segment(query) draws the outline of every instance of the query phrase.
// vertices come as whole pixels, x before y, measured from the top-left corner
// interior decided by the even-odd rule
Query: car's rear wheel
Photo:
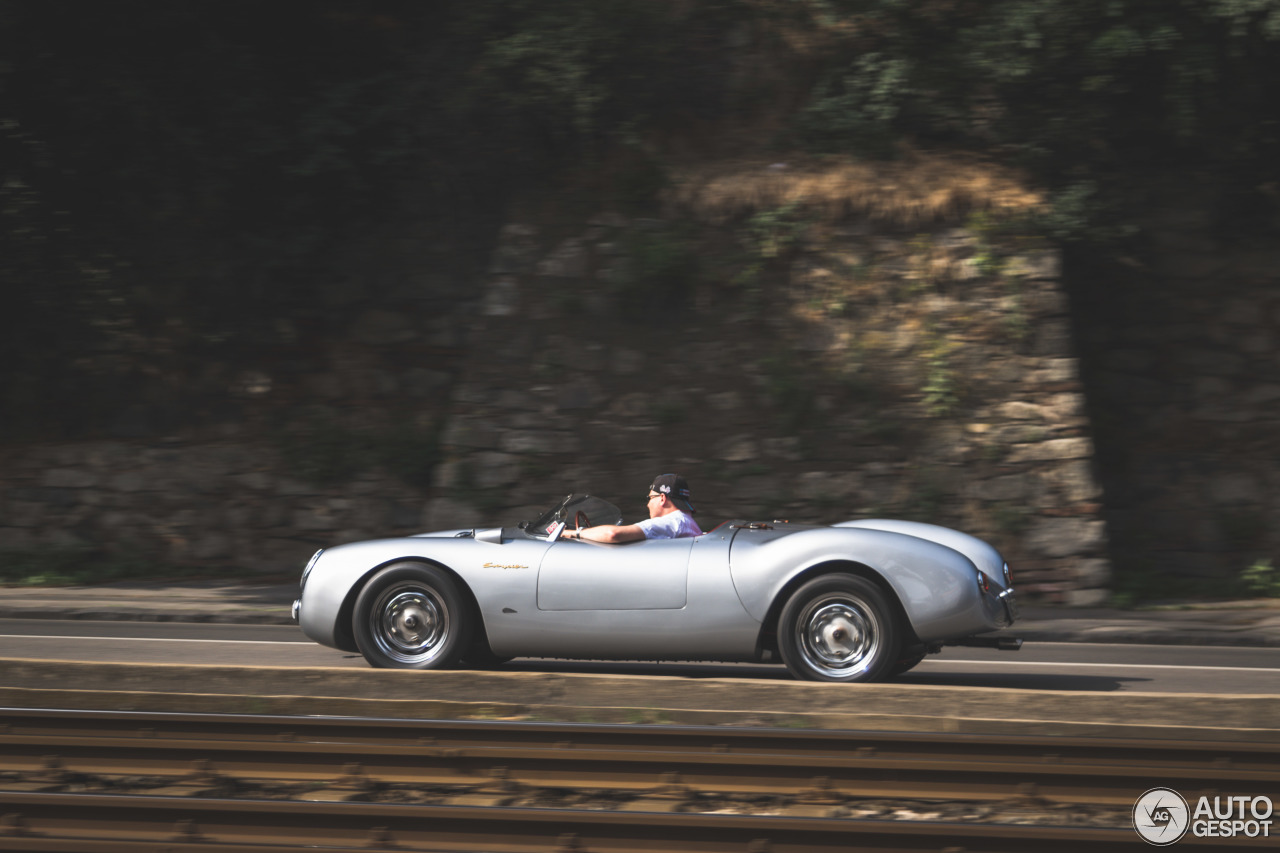
[[[869,580],[847,574],[830,574],[812,579],[799,588],[787,602],[781,613],[778,634],[781,655],[790,672],[798,679],[835,682],[866,682],[880,679],[899,656],[899,631],[893,612],[883,592]]]
[[[444,571],[434,566],[412,563],[398,563],[379,571],[363,588],[356,600],[353,623],[356,645],[369,663],[376,668],[433,669],[448,666],[456,661],[461,650],[467,647],[470,632],[463,600],[453,579]]]

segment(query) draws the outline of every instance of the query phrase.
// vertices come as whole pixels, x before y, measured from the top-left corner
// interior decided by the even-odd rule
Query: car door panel
[[[668,610],[683,608],[687,601],[687,578],[689,558],[694,540],[687,538],[670,540],[647,540],[619,545],[612,545],[576,540],[562,540],[547,549],[539,569],[537,607],[544,611],[621,610]]]
[[[551,557],[557,548],[576,549],[562,562],[556,560],[542,566],[551,570],[547,580],[548,604],[567,609],[505,609],[486,621],[492,649],[503,656],[536,656],[592,659],[691,660],[753,660],[760,626],[741,605],[729,574],[727,535],[715,532],[694,539],[654,540],[616,545],[603,545],[571,541],[555,543],[544,557]],[[633,576],[623,580],[609,573],[623,568],[635,573],[645,561],[661,562],[662,580],[647,587]],[[678,607],[640,607],[636,604],[673,604],[677,589],[684,604]],[[589,588],[579,593],[568,588],[573,582]],[[667,545],[647,555],[648,545]],[[539,605],[543,604],[540,570]]]

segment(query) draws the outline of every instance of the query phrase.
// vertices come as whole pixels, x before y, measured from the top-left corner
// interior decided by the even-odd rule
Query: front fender
[[[470,586],[471,569],[482,567],[486,560],[501,561],[502,544],[470,538],[405,537],[400,538],[364,541],[337,546],[323,551],[307,576],[300,600],[298,623],[305,635],[319,644],[354,652],[347,621],[350,616],[350,604],[371,575],[388,564],[403,560],[416,560],[433,563],[454,573],[466,585]]]

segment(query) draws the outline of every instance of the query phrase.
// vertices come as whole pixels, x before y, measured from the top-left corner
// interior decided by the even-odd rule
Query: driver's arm
[[[630,525],[601,525],[575,530],[566,530],[563,535],[571,539],[580,539],[604,543],[621,543],[635,541],[646,538],[644,531],[639,525],[632,524]]]

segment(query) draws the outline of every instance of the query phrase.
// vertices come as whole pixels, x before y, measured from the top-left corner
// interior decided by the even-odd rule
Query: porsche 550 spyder
[[[1020,639],[981,636],[1011,626],[1018,614],[1010,570],[996,549],[978,538],[944,527],[901,520],[859,520],[830,525],[728,521],[699,537],[606,544],[561,537],[566,527],[623,522],[618,507],[595,496],[571,494],[539,516],[514,527],[462,529],[346,544],[318,551],[304,568],[292,615],[309,638],[324,645],[362,654],[372,666],[408,669],[495,665],[515,657],[622,660],[780,661],[800,680],[865,683],[898,675],[944,645],[976,645],[1016,650]]]

